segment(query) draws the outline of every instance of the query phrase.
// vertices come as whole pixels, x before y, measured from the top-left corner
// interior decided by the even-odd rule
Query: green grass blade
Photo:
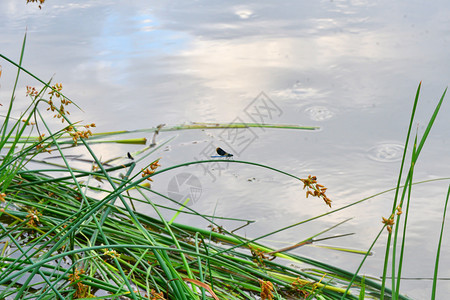
[[[449,186],[446,198],[443,212],[442,221],[439,240],[437,249],[436,253],[436,257],[434,270],[433,281],[432,291],[431,298],[433,300],[436,298],[436,291],[438,276],[438,271],[440,255],[442,240],[444,228],[447,209],[447,207],[450,195],[450,184]]]
[[[17,88],[18,81],[21,69],[26,42],[26,34],[25,32],[22,46],[18,67],[17,73],[14,85],[11,96],[10,103],[5,119],[5,121],[0,130],[2,130],[2,137],[1,141],[3,142],[5,139],[8,123],[10,119],[13,105],[15,98],[15,92]],[[0,151],[1,149],[3,147],[0,147]]]
[[[406,207],[405,212],[401,214],[397,214],[397,218],[394,237],[394,247],[398,246],[396,242],[397,242],[398,234],[399,230],[400,218],[404,215],[402,238],[400,248],[400,253],[398,263],[397,280],[395,294],[395,299],[397,299],[399,295],[400,289],[401,277],[405,247],[406,243],[407,229],[408,218],[410,210],[411,196],[412,183],[415,163],[416,162],[412,160],[417,156],[415,156],[417,148],[417,133],[416,135],[413,147],[413,151],[411,164],[406,183],[405,184],[404,191],[407,191]],[[399,206],[401,208],[403,207],[404,193],[403,194]]]
[[[412,109],[407,133],[401,163],[397,182],[397,186],[395,190],[395,194],[392,209],[392,213],[394,212],[398,202],[398,196],[400,189],[401,180],[407,152],[408,147],[415,116],[416,111],[419,98],[422,81],[418,86],[414,100]],[[385,286],[388,263],[390,255],[391,243],[392,236],[390,233],[388,236],[385,254],[385,258],[383,270],[382,281],[382,285],[381,300],[383,300],[384,296],[384,292],[383,291]],[[392,290],[395,291],[395,246],[392,251],[394,252],[392,264]]]
[[[414,159],[413,157],[413,161],[417,161],[417,159],[422,149],[429,134],[440,109],[441,105],[442,104],[447,91],[447,87],[443,93],[432,115],[430,120],[417,148],[417,149]]]

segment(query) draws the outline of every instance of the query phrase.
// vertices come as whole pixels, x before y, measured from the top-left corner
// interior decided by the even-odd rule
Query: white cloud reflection
[[[254,12],[251,10],[250,9],[237,7],[234,13],[242,19],[246,19],[250,18],[253,14]]]

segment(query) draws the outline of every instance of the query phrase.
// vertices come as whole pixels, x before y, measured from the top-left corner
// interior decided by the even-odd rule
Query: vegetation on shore
[[[3,102],[2,111],[5,119],[0,129],[0,250],[0,299],[256,299],[408,299],[400,294],[401,274],[409,204],[415,165],[445,96],[444,92],[421,138],[411,132],[420,91],[419,85],[414,103],[392,210],[382,220],[379,232],[370,248],[365,251],[359,268],[351,272],[328,264],[293,254],[288,251],[314,241],[319,234],[284,249],[273,249],[258,242],[262,238],[363,202],[370,197],[252,239],[245,238],[219,226],[216,221],[220,216],[205,216],[151,188],[149,183],[162,173],[189,165],[209,163],[213,160],[194,161],[168,167],[163,166],[163,159],[154,156],[155,150],[169,140],[158,143],[154,139],[150,145],[137,152],[103,163],[90,146],[92,142],[107,142],[100,139],[120,133],[95,134],[95,124],[71,123],[68,110],[76,104],[62,93],[62,85],[43,81],[21,66],[25,43],[24,39],[20,61],[16,63],[1,54],[1,58],[17,67],[17,76],[8,106]],[[317,197],[330,207],[332,203],[326,194],[326,187],[318,183],[316,176],[301,178],[273,167],[246,161],[218,159],[213,162],[246,164],[280,173],[298,180],[300,189],[305,189],[306,196]],[[389,236],[386,247],[384,272],[381,280],[359,275],[359,271],[378,239],[383,233]],[[161,210],[170,208],[153,203],[153,197],[160,197],[179,205],[178,213],[190,213],[209,221],[210,229],[199,228],[165,219]],[[27,110],[15,119],[12,115],[13,107],[18,98],[17,83],[22,73],[31,76],[42,84],[42,88],[28,87],[26,93],[30,100]],[[83,147],[90,155],[91,169],[85,170],[73,167],[66,155],[66,148]],[[61,164],[47,164],[42,168],[28,168],[29,162],[44,163],[38,156],[46,151],[60,157]],[[250,124],[197,124],[174,126],[171,130],[243,126],[254,126]],[[153,209],[155,218],[136,210],[133,205],[138,202]],[[436,261],[433,295],[435,297],[442,227]],[[56,129],[49,125],[48,117],[53,117],[61,121],[61,127]],[[121,139],[108,142],[146,143],[145,139]],[[387,288],[387,272],[390,267],[393,275],[390,284],[392,290]],[[446,196],[442,224],[444,225],[448,195]],[[163,127],[159,126],[151,130],[158,134]],[[144,168],[136,169],[137,163],[145,164]],[[99,188],[97,181],[105,182]],[[288,128],[293,126],[283,125],[277,127]],[[297,127],[302,130],[315,128]]]

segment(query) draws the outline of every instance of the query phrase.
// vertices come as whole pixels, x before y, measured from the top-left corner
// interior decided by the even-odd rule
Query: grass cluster
[[[360,268],[383,232],[389,235],[384,272],[382,281],[358,275],[359,269],[351,272],[287,251],[313,241],[316,236],[281,250],[272,249],[257,242],[264,237],[346,208],[342,207],[308,220],[304,220],[251,240],[228,231],[215,223],[216,217],[201,215],[180,203],[180,212],[194,214],[212,224],[210,229],[199,228],[165,219],[161,210],[168,209],[152,202],[157,197],[175,203],[176,201],[150,188],[148,182],[164,172],[194,164],[208,163],[210,160],[189,162],[163,169],[153,154],[160,145],[154,141],[151,145],[124,158],[105,163],[100,160],[90,146],[92,142],[99,142],[98,138],[118,133],[96,134],[90,131],[95,125],[70,122],[68,108],[76,105],[62,93],[62,85],[43,81],[21,66],[25,43],[25,38],[18,64],[0,54],[5,61],[17,67],[17,78],[12,90],[9,105],[4,105],[5,119],[1,128],[0,152],[1,156],[0,171],[0,299],[280,299],[407,299],[399,293],[400,285],[403,248],[414,167],[444,97],[444,93],[422,139],[415,138],[411,162],[406,164],[406,153],[420,88],[417,92],[402,167],[407,169],[407,176],[403,183],[400,175],[392,211],[380,224],[380,231],[361,263]],[[303,179],[271,167],[251,162],[234,160],[230,163],[248,164],[258,168],[262,167],[298,179],[300,188],[306,188],[306,195],[319,198],[331,207],[331,201],[325,194],[326,189],[313,175]],[[41,89],[27,87],[29,106],[17,119],[12,116],[18,80],[25,73],[43,84]],[[92,169],[84,170],[71,166],[64,150],[82,146],[90,155]],[[29,162],[42,162],[38,158],[44,151],[60,157],[61,164],[28,169]],[[154,218],[133,208],[136,201],[152,207]],[[220,128],[220,124],[195,124],[191,127],[174,129]],[[386,288],[386,275],[390,264],[392,268],[392,290]],[[49,113],[61,123],[61,128],[54,129],[48,122]],[[144,140],[116,140],[120,142],[140,143]],[[146,165],[143,169],[136,169],[137,162]],[[96,183],[98,179],[105,183],[100,188]],[[438,251],[436,262],[436,275],[439,258]],[[238,124],[235,126],[252,126],[252,124]],[[153,129],[158,134],[162,127]],[[361,203],[367,198],[350,205]]]

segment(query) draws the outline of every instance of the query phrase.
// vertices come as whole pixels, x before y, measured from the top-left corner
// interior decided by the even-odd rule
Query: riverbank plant
[[[376,241],[383,233],[389,236],[386,253],[385,271],[381,280],[360,275],[358,270],[349,271],[312,259],[294,254],[288,251],[314,242],[322,232],[284,249],[273,249],[258,242],[263,238],[366,201],[369,197],[343,207],[334,208],[324,185],[314,176],[306,174],[301,178],[273,167],[246,161],[220,159],[188,162],[178,165],[164,166],[164,157],[156,157],[154,152],[171,139],[159,142],[155,139],[143,149],[106,162],[102,161],[91,147],[93,143],[110,142],[143,144],[145,139],[100,140],[127,132],[95,134],[95,123],[70,122],[70,111],[79,107],[63,93],[63,85],[42,80],[22,66],[25,38],[20,59],[17,63],[2,55],[3,61],[17,67],[17,74],[9,102],[1,107],[4,120],[1,128],[0,153],[1,157],[0,172],[0,299],[371,299],[385,298],[406,299],[400,292],[400,284],[403,248],[398,253],[392,250],[403,244],[410,197],[414,167],[445,95],[441,99],[422,139],[416,136],[410,163],[405,162],[412,125],[409,129],[402,166],[409,169],[404,184],[400,175],[391,212],[380,221],[380,230],[371,247],[364,252],[361,267]],[[211,162],[245,164],[257,168],[265,168],[298,180],[299,189],[304,189],[307,197],[315,197],[332,209],[326,213],[254,238],[241,237],[216,223],[222,217],[203,215],[151,188],[151,183],[159,174],[191,165]],[[174,203],[180,206],[173,213],[188,213],[209,222],[210,227],[201,228],[167,219],[162,214]],[[40,82],[41,87],[27,87],[28,108],[18,115],[13,115],[16,101],[23,101],[16,84],[20,76],[29,76]],[[79,148],[89,154],[89,169],[74,167],[65,151]],[[172,130],[222,128],[227,124],[198,124],[174,126]],[[394,289],[388,290],[386,277],[389,259],[393,260],[391,285]],[[60,162],[50,164],[40,158],[43,153],[58,156]],[[135,202],[145,206],[153,211],[144,213],[135,209]],[[154,203],[155,196],[168,202],[167,206]],[[411,120],[412,124],[420,89],[419,85]],[[158,134],[162,128],[158,126],[150,130]],[[243,123],[230,126],[257,126]],[[439,251],[436,260],[436,275],[439,258]]]

